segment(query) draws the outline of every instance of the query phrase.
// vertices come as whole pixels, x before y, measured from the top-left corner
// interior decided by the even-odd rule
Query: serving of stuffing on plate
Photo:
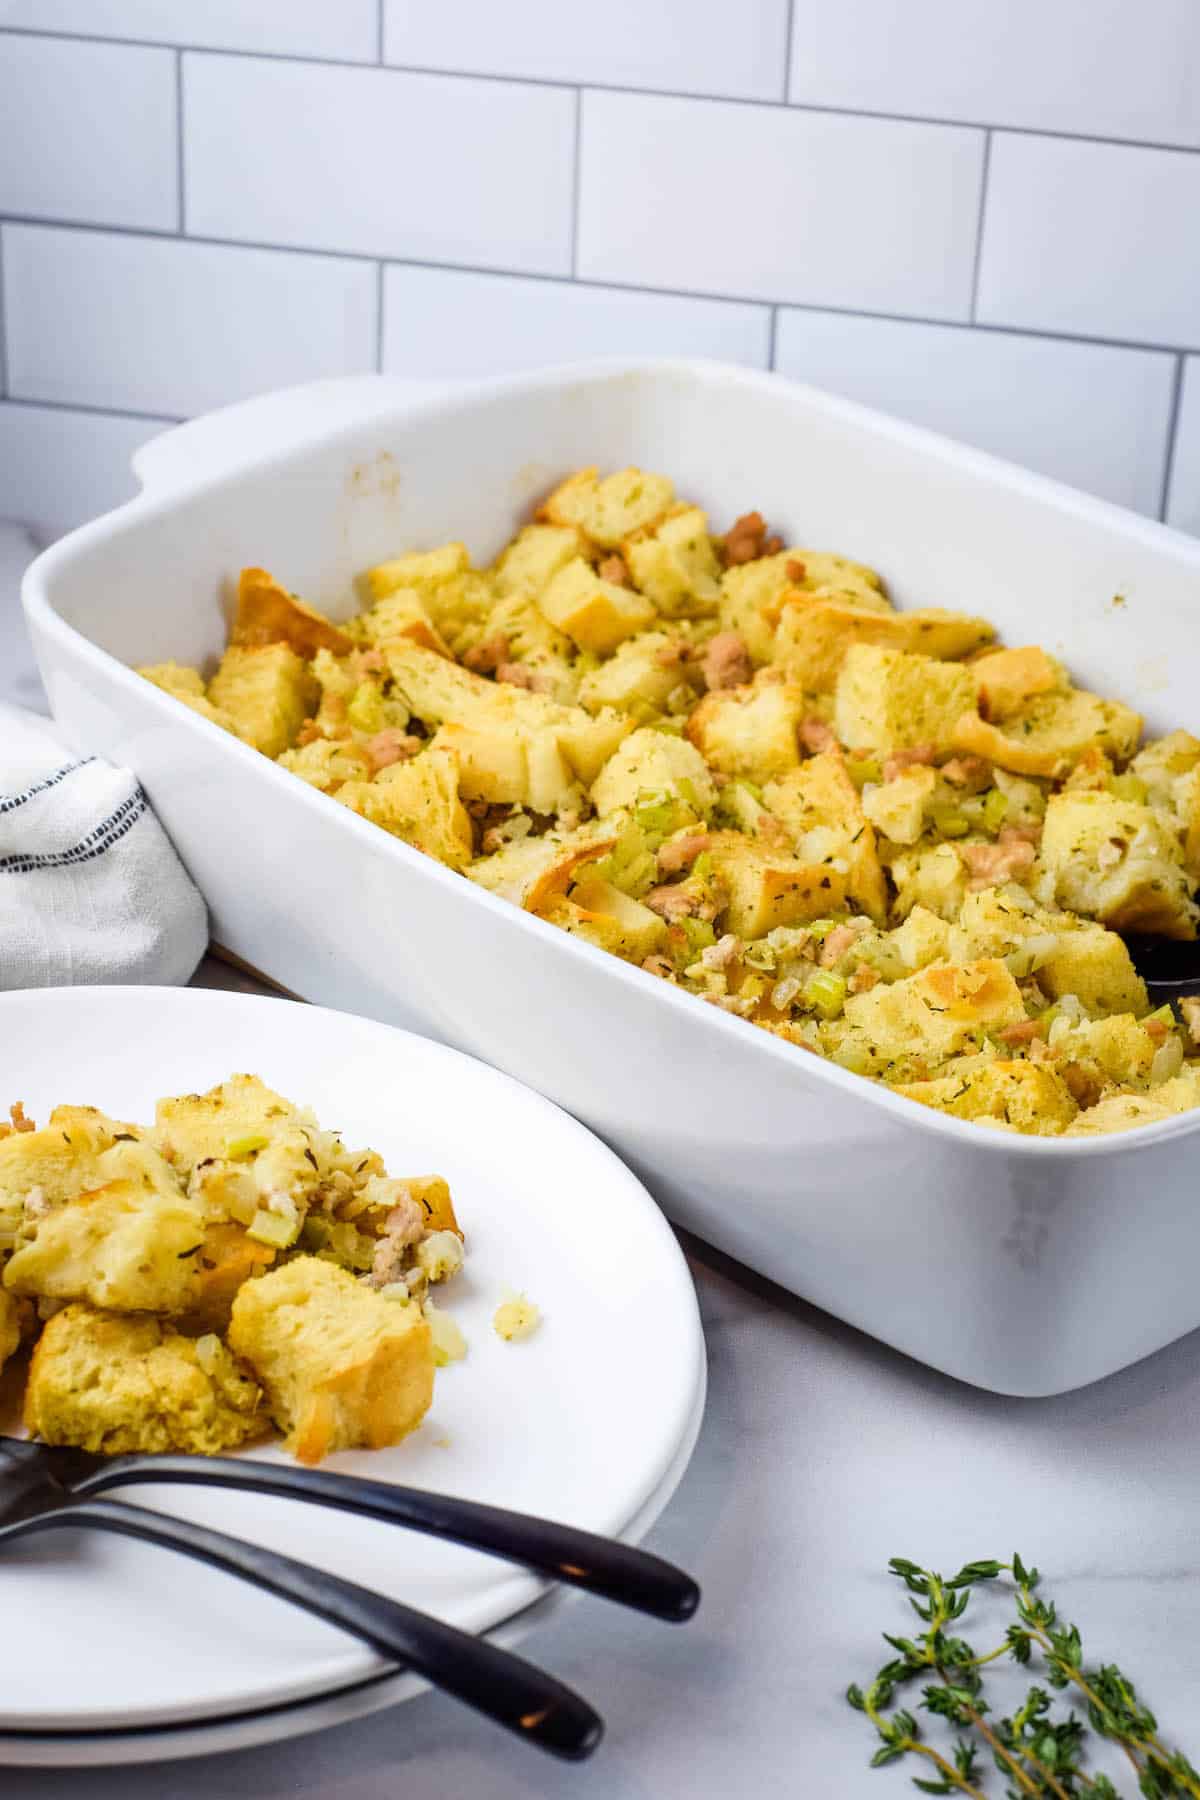
[[[924,1105],[993,1128],[1054,1137],[1113,1132],[1200,1106],[1200,1001],[1151,1009],[1121,932],[1195,938],[1200,867],[1200,739],[1181,729],[1142,746],[1142,718],[1126,705],[1076,687],[1062,663],[1039,646],[1000,647],[987,620],[938,608],[895,610],[876,571],[831,552],[784,544],[751,512],[722,535],[659,474],[581,470],[562,483],[488,568],[474,568],[461,542],[409,553],[365,571],[360,612],[335,624],[259,569],[243,570],[230,643],[214,673],[163,663],[140,674],[349,809],[496,894],[712,1005]]]
[[[390,1178],[376,1150],[350,1151],[336,1133],[250,1075],[236,1075],[209,1092],[161,1099],[150,1127],[115,1121],[93,1107],[58,1105],[40,1129],[14,1105],[11,1125],[0,1125],[0,1363],[34,1342],[24,1399],[25,1425],[37,1438],[99,1452],[226,1452],[278,1430],[297,1459],[313,1464],[334,1450],[393,1445],[420,1424],[432,1401],[435,1367],[463,1353],[462,1337],[451,1318],[429,1302],[429,1287],[453,1277],[463,1263],[463,1241],[446,1181],[437,1176]]]

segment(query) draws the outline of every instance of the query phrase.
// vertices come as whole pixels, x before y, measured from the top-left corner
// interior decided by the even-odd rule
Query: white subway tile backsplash
[[[376,272],[368,263],[161,239],[12,225],[3,227],[4,313],[7,327],[9,392],[16,397],[176,415],[203,411],[264,390],[319,377],[368,370],[374,366],[376,334]]]
[[[83,33],[95,37],[142,39],[189,46],[375,61],[377,45],[377,0],[0,0],[0,26]]]
[[[983,321],[1187,348],[1200,346],[1200,156],[1180,152],[1001,133],[993,141],[981,257],[978,316]]]
[[[768,363],[770,313],[764,306],[587,286],[573,283],[410,267],[389,267],[384,276],[384,368],[387,373],[416,376],[477,377],[596,356],[651,354],[711,357],[763,368]]]
[[[980,196],[984,136],[971,130],[728,103],[589,92],[583,98],[578,273],[588,279],[960,319],[968,315]]]
[[[427,75],[192,54],[185,57],[186,226],[193,233],[377,255],[506,266],[553,274],[569,270],[575,97],[565,90]]]
[[[0,36],[0,211],[136,227],[174,229],[177,223],[177,154],[175,57],[167,50],[34,37]]]
[[[439,0],[385,0],[385,61],[407,66],[773,100],[781,98],[787,34],[787,0],[761,0],[742,8],[734,23],[728,0],[608,0],[604,8],[563,5],[561,0]]]
[[[1200,357],[1185,358],[1180,406],[1165,521],[1177,528],[1200,535]]]
[[[779,371],[936,430],[1131,508],[1157,512],[1162,489],[1176,360],[1169,354],[1066,342],[1009,333],[781,309],[777,328],[776,366]]]
[[[1187,145],[1200,145],[1200,7],[1187,0],[1001,0],[849,0],[794,0],[790,97],[793,102]]]
[[[170,420],[156,421],[0,402],[0,518],[21,519],[36,527],[56,531],[69,529],[130,499],[138,492],[129,461],[140,446],[169,426]]]

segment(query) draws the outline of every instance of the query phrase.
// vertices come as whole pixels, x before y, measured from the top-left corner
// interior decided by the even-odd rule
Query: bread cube
[[[253,646],[229,646],[209,686],[209,701],[229,715],[246,741],[265,755],[275,757],[292,745],[303,721],[316,706],[319,695],[317,685],[304,661],[285,642]]]
[[[581,797],[578,779],[554,736],[528,725],[507,723],[498,718],[491,721],[443,724],[434,737],[431,753],[452,755],[457,768],[459,792],[468,800],[481,800],[491,804],[519,805],[539,814],[558,814],[575,806]]]
[[[717,611],[721,593],[721,571],[708,529],[707,515],[697,507],[684,507],[665,518],[652,536],[633,540],[624,546],[624,555],[636,586],[651,599],[660,616],[670,618],[712,617]]]
[[[745,939],[759,938],[777,926],[803,924],[837,911],[845,903],[847,879],[845,873],[826,863],[808,862],[733,833],[713,834],[710,846],[715,872],[729,894],[723,928]]]
[[[845,1000],[845,1016],[882,1054],[896,1059],[915,1053],[938,1061],[982,1044],[987,1034],[1024,1020],[1027,1012],[1016,983],[1002,961],[985,957],[966,964],[934,963],[891,985],[881,985]]]
[[[536,598],[563,567],[582,554],[585,544],[580,531],[573,525],[533,524],[523,528],[498,559],[494,571],[494,581],[497,594],[502,597],[520,593]]]
[[[54,1315],[45,1326],[34,1352],[25,1397],[25,1424],[30,1434],[50,1444],[70,1445],[101,1454],[176,1452],[207,1455],[225,1453],[264,1435],[268,1427],[259,1387],[216,1336],[193,1340],[152,1317],[123,1317],[74,1303]]]
[[[967,892],[967,874],[961,858],[951,843],[944,843],[933,849],[916,848],[895,857],[891,864],[891,875],[898,888],[892,911],[898,920],[906,919],[915,907],[920,906],[949,922],[957,919]]]
[[[864,814],[879,831],[893,843],[910,846],[921,837],[938,783],[937,772],[929,765],[915,765],[902,771],[890,780],[864,789],[862,802]]]
[[[285,751],[277,760],[281,766],[324,793],[333,793],[346,782],[369,780],[372,768],[365,753],[352,743],[321,737],[302,746]]]
[[[553,491],[540,509],[538,517],[558,526],[574,526],[596,544],[610,549],[637,532],[652,528],[666,515],[674,500],[674,488],[669,478],[628,467],[599,481],[595,467],[577,471]]]
[[[976,682],[981,716],[995,723],[1008,717],[1039,695],[1066,691],[1069,685],[1063,667],[1039,646],[1000,649],[978,658],[971,665]]]
[[[1103,1135],[1161,1121],[1172,1116],[1174,1109],[1163,1103],[1159,1096],[1162,1090],[1156,1090],[1154,1094],[1113,1094],[1102,1099],[1095,1105],[1081,1112],[1064,1134],[1073,1137]]]
[[[793,680],[812,693],[833,691],[848,650],[855,644],[871,644],[939,659],[961,658],[993,638],[993,627],[981,619],[940,609],[888,612],[870,610],[841,598],[826,599],[798,590],[784,594],[773,649],[773,660]]]
[[[371,600],[376,601],[400,588],[412,588],[425,598],[458,576],[470,570],[470,559],[465,544],[453,542],[429,551],[408,553],[369,569],[363,579]]]
[[[584,865],[606,856],[615,846],[615,835],[603,835],[590,825],[565,836],[553,833],[512,843],[491,855],[477,859],[464,871],[472,881],[527,911],[542,913],[555,900],[563,896]]]
[[[645,726],[632,732],[607,761],[592,784],[591,799],[598,815],[604,819],[624,808],[632,808],[649,797],[672,796],[691,809],[697,818],[707,818],[716,802],[717,791],[706,762],[691,742]]]
[[[1132,760],[1129,770],[1146,784],[1149,802],[1153,805],[1171,807],[1175,802],[1177,779],[1200,766],[1200,739],[1185,730],[1179,730],[1147,743]]]
[[[871,749],[885,754],[902,749],[929,746],[938,751],[950,745],[957,722],[975,707],[975,685],[969,669],[959,664],[941,662],[929,657],[862,643],[851,645],[840,668],[835,691],[834,729],[841,742],[851,748]]]
[[[462,1240],[464,1235],[457,1220],[448,1184],[443,1177],[436,1175],[417,1175],[396,1178],[421,1208],[425,1216],[427,1233],[452,1232]]]
[[[874,829],[867,819],[859,793],[847,772],[841,752],[825,752],[809,758],[767,785],[763,798],[772,815],[783,821],[802,860],[810,853],[806,842],[814,831],[833,834],[833,851],[847,866],[846,890],[850,899],[878,924],[885,920],[888,900],[886,880],[878,859]]]
[[[1059,1074],[1048,1065],[1017,1059],[997,1059],[978,1068],[925,1081],[893,1084],[893,1090],[915,1101],[958,1118],[1002,1123],[1025,1135],[1059,1136],[1076,1118],[1079,1108]]]
[[[167,1163],[131,1128],[112,1120],[92,1107],[58,1106],[40,1130],[20,1132],[0,1139],[0,1225],[11,1242],[26,1218],[66,1203],[84,1192],[124,1177],[175,1198],[181,1191]]]
[[[334,797],[343,805],[421,851],[452,868],[463,868],[474,852],[470,819],[459,796],[460,762],[450,750],[436,743],[419,755],[384,768],[372,781],[348,781],[338,788]]]
[[[633,589],[602,579],[582,557],[576,557],[556,574],[538,597],[538,605],[548,622],[569,636],[581,649],[605,656],[623,641],[651,624],[656,616],[653,604]]]
[[[949,948],[951,927],[944,918],[917,903],[912,909],[903,923],[888,934],[887,941],[907,970],[914,971],[931,963],[952,960],[972,960],[968,958],[951,958]]]
[[[241,646],[257,646],[285,642],[302,658],[311,659],[320,648],[343,656],[352,649],[352,639],[322,614],[289,592],[265,569],[249,567],[242,569],[239,580],[236,610],[229,642]]]
[[[687,736],[711,767],[726,774],[745,776],[763,784],[797,766],[801,760],[796,730],[808,709],[803,690],[788,682],[765,682],[756,677],[755,683],[744,687],[712,691],[704,697],[693,711],[686,727]]]
[[[1092,1014],[1129,1013],[1141,1016],[1148,1010],[1149,1002],[1144,982],[1136,972],[1123,938],[1101,926],[1072,921],[1074,928],[1058,930],[1056,950],[1037,968],[1038,984],[1052,1000],[1073,993]]]
[[[1064,1059],[1092,1066],[1101,1080],[1126,1085],[1144,1085],[1149,1081],[1153,1062],[1160,1040],[1146,1031],[1143,1025],[1130,1014],[1120,1014],[1097,1020],[1083,1020],[1067,1029],[1061,1024],[1052,1029],[1052,1045]]]
[[[257,1156],[282,1129],[296,1125],[299,1114],[294,1104],[265,1085],[257,1075],[237,1074],[204,1093],[164,1098],[157,1101],[152,1140],[176,1173],[185,1179],[204,1161]]]
[[[407,638],[438,654],[449,655],[449,648],[438,630],[430,613],[425,598],[417,588],[399,587],[382,596],[371,609],[360,616],[358,623],[363,639],[369,644],[378,644],[396,638]]]
[[[1082,690],[1071,689],[1066,692],[1040,694],[1017,709],[998,726],[984,720],[974,708],[964,711],[953,732],[952,748],[980,756],[1015,774],[1061,778],[1084,752],[1096,746],[1119,761],[1126,761],[1136,750],[1142,727],[1141,717],[1130,708]]]
[[[786,551],[726,569],[722,575],[719,619],[723,630],[737,632],[744,640],[754,661],[761,664],[769,662],[772,656],[781,597],[795,585],[786,568],[794,560],[791,553]]]
[[[33,1239],[17,1247],[4,1270],[4,1285],[13,1293],[59,1300],[85,1300],[107,1310],[176,1313],[184,1310],[194,1274],[193,1261],[203,1244],[204,1224],[200,1209],[180,1193],[170,1197],[126,1180],[119,1180],[73,1199],[39,1217]]]
[[[660,916],[607,881],[591,875],[585,869],[568,899],[557,900],[544,915],[557,926],[627,960],[640,964],[649,955],[662,949],[667,939],[667,925]]]
[[[1040,853],[1042,864],[1054,880],[1056,897],[1063,906],[1091,916],[1118,930],[1153,933],[1175,938],[1194,939],[1200,913],[1191,897],[1191,887],[1177,839],[1153,809],[1101,792],[1086,791],[1055,794],[1048,801]]]
[[[0,1288],[0,1368],[19,1349],[23,1334],[23,1321],[22,1302],[19,1297],[6,1289]]]
[[[177,1318],[178,1327],[190,1335],[209,1333],[223,1334],[228,1327],[233,1300],[242,1283],[261,1274],[275,1262],[278,1251],[252,1239],[242,1225],[228,1221],[207,1225],[200,1250],[192,1259],[193,1274],[181,1314]]]
[[[140,667],[136,672],[145,679],[211,722],[237,736],[243,735],[232,714],[223,708],[214,705],[206,696],[205,685],[199,671],[171,662]]]
[[[530,593],[518,590],[498,600],[489,612],[484,632],[484,638],[503,637],[508,647],[506,660],[524,664],[536,671],[561,663],[566,665],[575,653],[575,647],[568,637],[549,622]]]
[[[420,1423],[433,1399],[434,1361],[429,1328],[416,1305],[382,1297],[335,1264],[312,1257],[299,1257],[240,1288],[234,1301],[228,1339],[231,1349],[249,1364],[265,1391],[269,1410],[293,1454],[304,1463],[314,1464],[333,1451],[363,1446],[376,1449],[397,1443]]]
[[[621,644],[614,654],[580,679],[578,693],[579,703],[593,714],[608,706],[637,718],[667,711],[671,697],[686,681],[680,662],[672,654],[673,640],[664,633],[649,631],[640,633]]]

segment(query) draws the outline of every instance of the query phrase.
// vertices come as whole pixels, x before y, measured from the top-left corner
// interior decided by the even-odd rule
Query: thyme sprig
[[[988,1559],[968,1563],[949,1580],[904,1558],[891,1558],[889,1571],[904,1583],[910,1605],[925,1628],[914,1637],[883,1633],[894,1654],[865,1689],[852,1683],[845,1698],[871,1722],[880,1741],[870,1764],[879,1767],[912,1755],[926,1764],[925,1776],[913,1776],[913,1785],[925,1794],[961,1794],[985,1800],[983,1755],[987,1754],[1006,1780],[1006,1800],[1120,1800],[1120,1792],[1106,1774],[1084,1769],[1090,1731],[1122,1748],[1144,1800],[1200,1800],[1200,1775],[1184,1755],[1163,1744],[1154,1714],[1139,1698],[1132,1682],[1114,1664],[1086,1665],[1078,1627],[1061,1622],[1054,1605],[1038,1593],[1041,1575],[1015,1554],[1010,1564]],[[967,1609],[974,1587],[1008,1577],[1017,1616],[1000,1645],[980,1655],[954,1628]],[[984,1693],[984,1668],[1002,1657],[1040,1671],[1049,1689],[1072,1694],[1084,1710],[1055,1717],[1052,1695],[1036,1682],[1013,1714],[995,1719]],[[921,1708],[959,1731],[945,1754],[927,1740],[912,1710],[893,1706],[898,1687],[923,1678]]]

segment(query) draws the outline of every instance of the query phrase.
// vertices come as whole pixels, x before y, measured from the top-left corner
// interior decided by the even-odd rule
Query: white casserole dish
[[[350,577],[384,556],[461,536],[479,561],[492,555],[551,482],[581,463],[661,469],[721,523],[754,506],[793,543],[834,549],[880,568],[898,604],[943,605],[985,614],[1011,643],[1037,641],[1067,658],[1078,681],[1137,704],[1153,730],[1195,724],[1200,543],[927,433],[778,378],[697,362],[581,366],[429,394],[372,376],[252,402],[174,432],[141,455],[142,496],[53,546],[27,573],[24,602],[53,710],[69,741],[133,767],[211,906],[214,938],[297,995],[409,1026],[472,1052],[548,1094],[612,1143],[680,1224],[810,1300],[924,1361],[980,1386],[1023,1396],[1055,1393],[1106,1375],[1200,1325],[1200,1216],[1194,1188],[1200,1113],[1102,1140],[1030,1140],[942,1117],[774,1039],[494,898],[338,806],[139,679],[128,664],[215,659],[224,643],[229,580],[244,563],[261,564],[335,615],[351,610]]]

